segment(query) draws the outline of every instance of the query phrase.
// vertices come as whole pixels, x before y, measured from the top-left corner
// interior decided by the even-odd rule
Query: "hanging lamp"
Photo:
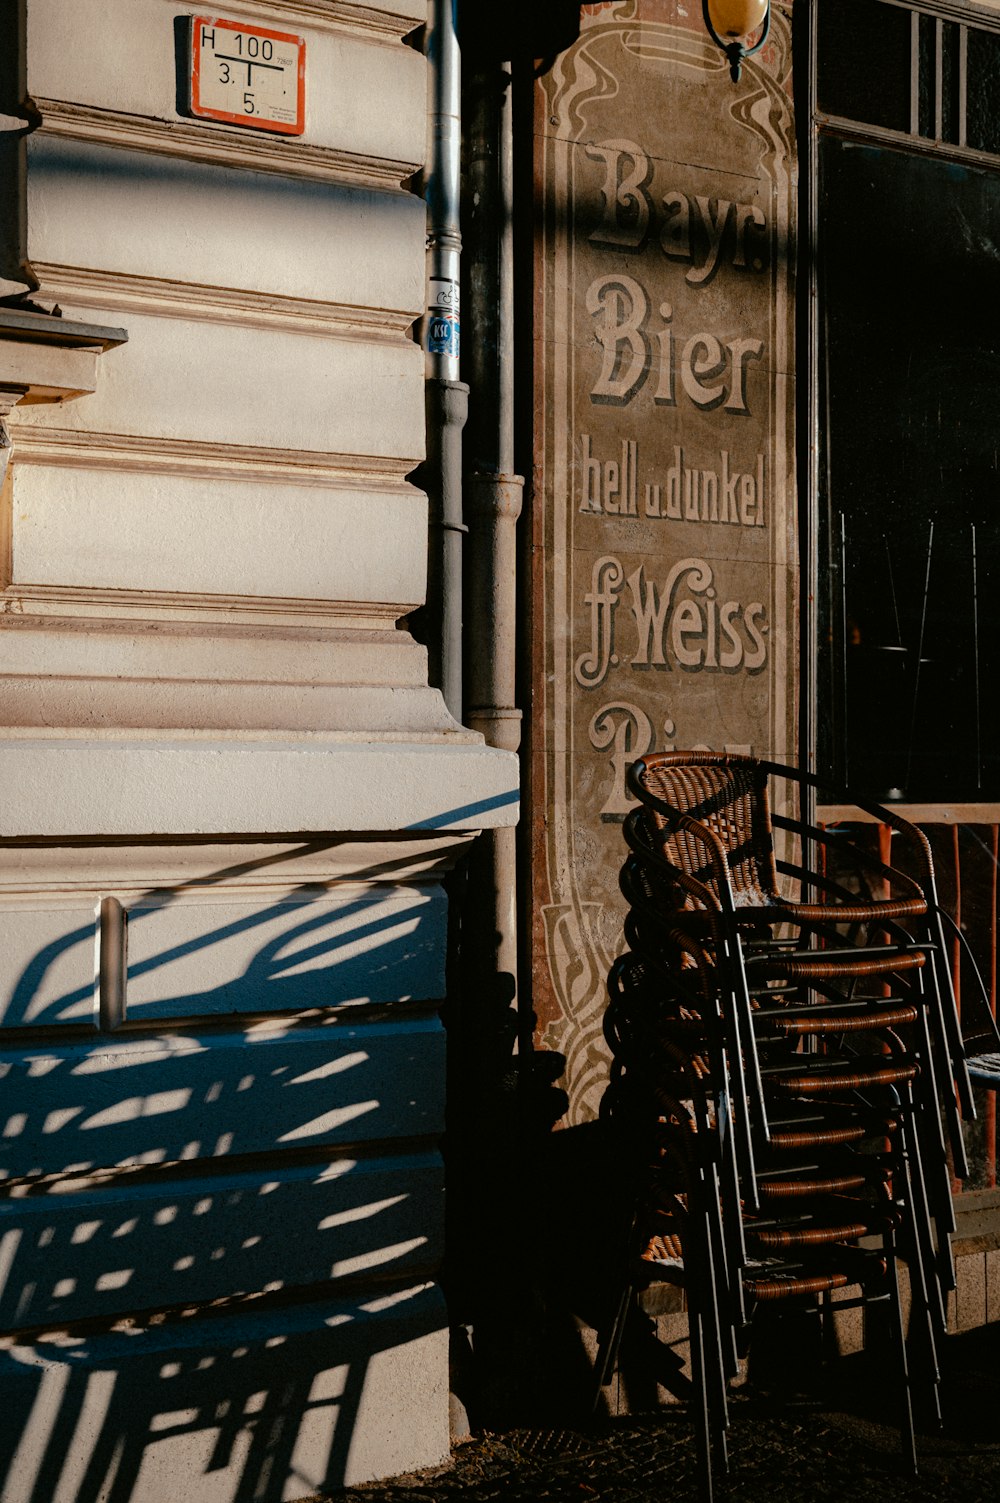
[[[704,21],[710,37],[728,59],[732,81],[739,82],[743,59],[759,51],[767,40],[770,26],[770,0],[702,0]],[[752,45],[746,46],[746,39],[761,28],[760,35]]]

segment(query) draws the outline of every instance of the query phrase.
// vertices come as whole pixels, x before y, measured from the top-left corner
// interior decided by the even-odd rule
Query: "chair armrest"
[[[831,802],[852,805],[880,823],[905,835],[913,842],[920,854],[927,880],[928,895],[935,893],[933,856],[929,839],[920,828],[896,812],[881,804],[858,796],[812,773],[777,762],[762,760],[759,765],[769,773],[831,795]]]

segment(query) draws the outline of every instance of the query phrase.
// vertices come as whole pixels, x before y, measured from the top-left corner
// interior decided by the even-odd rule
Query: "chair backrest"
[[[688,831],[671,829],[669,820],[656,805],[657,801],[703,824],[721,841],[727,857],[732,895],[737,905],[757,906],[773,902],[777,891],[777,873],[773,845],[772,821],[766,770],[755,758],[717,753],[667,752],[649,754],[632,765],[629,781],[633,792],[641,799],[660,833],[661,848],[668,861],[711,888],[719,896],[715,873],[705,845]]]

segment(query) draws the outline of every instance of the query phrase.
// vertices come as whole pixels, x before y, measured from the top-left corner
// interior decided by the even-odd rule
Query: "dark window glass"
[[[933,17],[919,16],[919,55],[918,134],[932,138],[935,133],[935,39],[936,23]]]
[[[985,151],[1000,153],[1000,35],[969,28],[968,33],[967,76],[967,145]]]
[[[945,23],[942,29],[942,123],[941,140],[957,143],[959,138],[959,96],[960,80],[959,57],[959,27],[953,23]]]
[[[887,149],[823,139],[820,158],[819,274],[823,322],[821,377],[825,381],[821,502],[822,615],[820,692],[821,758],[861,793],[923,801],[1000,798],[1000,521],[1000,346],[996,323],[996,247],[1000,242],[1000,177],[988,171]]]
[[[906,10],[874,0],[820,0],[818,11],[818,90],[820,111],[868,124],[904,131],[910,130],[910,14]]]

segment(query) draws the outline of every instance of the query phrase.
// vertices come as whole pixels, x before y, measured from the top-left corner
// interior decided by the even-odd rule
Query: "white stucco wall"
[[[424,453],[423,360],[412,331],[424,304],[424,208],[411,189],[425,150],[426,69],[415,38],[424,0],[240,0],[223,15],[306,39],[306,133],[285,137],[190,117],[180,93],[187,8],[157,0],[27,0],[23,35],[13,6],[0,17],[0,115],[26,119],[19,165],[0,192],[9,225],[0,280],[68,319],[128,329],[128,342],[99,356],[89,395],[16,405],[9,420],[15,451],[0,497],[0,1052],[0,1133],[7,1145],[0,1201],[0,1488],[2,1502],[126,1500],[286,1499],[440,1461],[447,1452],[447,1321],[436,1278],[442,1243],[443,1036],[439,1020],[448,918],[442,878],[479,829],[516,818],[515,761],[456,724],[426,679],[426,654],[398,624],[425,596],[427,503],[411,478]],[[25,353],[0,338],[0,387]],[[9,165],[17,130],[0,139]]]

